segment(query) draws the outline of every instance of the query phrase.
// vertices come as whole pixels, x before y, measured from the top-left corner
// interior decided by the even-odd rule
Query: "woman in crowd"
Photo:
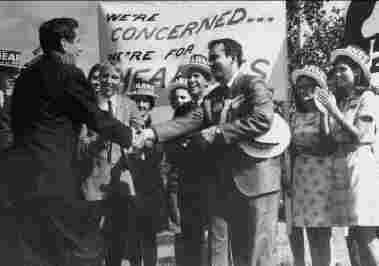
[[[92,166],[88,163],[91,161],[88,157],[93,156],[88,153],[88,148],[91,142],[95,140],[96,136],[94,132],[90,131],[84,123],[80,129],[79,137],[78,142],[78,149],[77,160],[78,166],[77,166],[79,178],[84,179],[90,174]],[[100,74],[101,64],[97,63],[92,66],[89,72],[87,79],[91,85],[92,91],[89,92],[93,98],[94,101],[97,101],[97,95],[100,91]]]
[[[315,97],[325,108],[330,118],[329,127],[325,128],[337,144],[337,150],[333,156],[332,176],[335,180],[334,195],[334,221],[337,225],[349,226],[349,237],[356,241],[361,265],[370,266],[379,265],[379,246],[375,228],[379,225],[379,198],[378,194],[379,188],[379,165],[376,139],[377,125],[377,97],[370,88],[369,56],[362,50],[353,46],[333,51],[331,55],[331,61],[334,67],[330,77],[334,83],[337,102],[332,95],[323,90]]]
[[[199,139],[194,136],[188,136],[177,140],[177,141],[166,144],[165,148],[168,162],[172,166],[168,180],[167,188],[169,196],[171,215],[174,221],[179,222],[179,217],[182,231],[183,249],[176,252],[178,259],[180,265],[200,265],[204,264],[202,251],[204,243],[204,228],[208,221],[207,207],[208,203],[207,196],[207,182],[209,182],[207,170],[205,150],[203,149]],[[179,82],[170,84],[170,103],[174,110],[174,117],[179,117],[184,116],[198,107],[197,100],[186,85]],[[178,203],[175,202],[175,196],[177,190],[178,192]],[[177,210],[178,206],[180,211],[180,217]]]
[[[178,199],[177,195],[179,187],[178,180],[178,165],[176,165],[177,161],[176,159],[180,159],[181,155],[178,151],[184,152],[180,149],[176,149],[180,147],[183,149],[186,142],[176,142],[171,144],[165,145],[169,152],[168,157],[170,164],[173,163],[172,168],[170,172],[169,177],[167,184],[167,189],[169,209],[169,215],[171,219],[175,224],[180,226],[180,215]],[[196,104],[191,94],[189,88],[185,84],[181,84],[178,82],[170,84],[171,89],[169,95],[169,99],[170,105],[174,111],[174,117],[182,116],[186,114],[194,108],[195,108]],[[174,150],[171,148],[175,148]]]
[[[100,86],[100,73],[101,65],[100,63],[96,63],[96,64],[92,66],[89,72],[88,76],[88,80],[90,83],[95,94],[99,93],[101,87]]]
[[[290,152],[291,156],[292,176],[291,192],[293,199],[293,207],[292,224],[293,228],[290,238],[291,247],[293,252],[296,266],[305,266],[303,229],[305,228],[308,237],[311,256],[313,266],[324,266],[330,264],[331,255],[330,248],[331,226],[331,211],[329,198],[332,182],[332,178],[330,174],[331,162],[329,155],[331,146],[327,141],[321,129],[325,123],[326,116],[325,113],[319,112],[313,100],[313,95],[316,89],[320,87],[327,90],[326,74],[319,67],[312,65],[308,65],[303,68],[295,70],[292,74],[292,80],[295,85],[295,92],[294,90],[296,110],[291,116],[290,121],[293,136]]]
[[[141,259],[144,266],[153,266],[157,265],[158,245],[156,237],[157,233],[160,232],[163,226],[167,227],[167,220],[166,201],[163,182],[166,178],[166,164],[164,160],[164,153],[162,145],[153,145],[151,143],[150,148],[145,148],[132,152],[127,155],[126,165],[132,176],[135,188],[134,206],[132,216],[130,220],[128,239],[128,257],[131,266],[137,266],[141,265]],[[155,105],[158,95],[154,92],[156,87],[148,81],[136,77],[132,89],[128,94],[131,99],[135,102],[143,122],[138,126],[137,130],[150,126],[150,124],[156,122],[150,117],[151,111]]]

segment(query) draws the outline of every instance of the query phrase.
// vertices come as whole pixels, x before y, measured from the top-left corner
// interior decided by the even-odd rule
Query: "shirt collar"
[[[104,102],[103,100],[99,105],[99,108],[104,111],[108,111],[108,101],[110,100],[112,104],[112,107],[113,111],[115,110],[116,106],[116,100],[117,96],[116,94],[110,97],[111,98],[106,98]]]

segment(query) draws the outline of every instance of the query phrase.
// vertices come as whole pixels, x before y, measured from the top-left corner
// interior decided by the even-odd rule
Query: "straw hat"
[[[195,54],[190,57],[189,62],[180,66],[179,68],[183,76],[186,78],[194,71],[202,73],[206,78],[206,79],[210,80],[212,75],[210,66],[209,66],[207,57],[203,55],[199,54]]]
[[[270,129],[265,134],[250,141],[244,141],[238,143],[239,147],[248,155],[255,158],[270,158],[275,157],[283,153],[290,143],[291,136],[290,129],[288,124],[278,113],[274,113],[274,117]]]
[[[141,81],[143,82],[136,82],[134,88],[134,90],[128,93],[129,98],[130,97],[137,96],[149,96],[155,99],[159,97],[160,96],[155,93],[154,87],[153,85],[147,82]]]
[[[291,78],[294,85],[300,76],[306,76],[314,79],[318,83],[321,88],[326,89],[328,88],[327,83],[327,77],[325,73],[322,69],[317,66],[313,65],[307,65],[303,67],[304,68],[294,70],[292,73]]]
[[[167,85],[167,90],[170,91],[171,91],[178,88],[188,89],[188,87],[186,83],[183,79],[177,79],[171,82]]]
[[[334,63],[339,56],[347,56],[360,66],[368,82],[371,78],[370,67],[370,58],[368,54],[364,51],[356,46],[352,46],[350,45],[345,48],[337,49],[331,52],[331,62]]]

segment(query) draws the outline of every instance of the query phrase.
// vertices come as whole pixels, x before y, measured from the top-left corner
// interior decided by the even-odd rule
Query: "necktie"
[[[112,142],[109,142],[107,146],[108,146],[107,151],[107,160],[110,164],[112,161]],[[113,117],[114,117],[113,109],[111,100],[109,100],[107,101],[108,107],[108,112],[112,118]]]
[[[220,116],[219,124],[225,123],[227,120],[228,111],[229,111],[232,101],[230,100],[228,96],[229,92],[229,88],[226,86],[225,86],[221,89],[223,89],[223,93],[225,98],[224,101],[224,105],[222,110]]]
[[[112,101],[110,100],[107,101],[108,112],[113,118],[114,115],[112,103]]]

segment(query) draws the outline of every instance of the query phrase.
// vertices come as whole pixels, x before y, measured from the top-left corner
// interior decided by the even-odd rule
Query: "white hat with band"
[[[334,63],[338,57],[343,56],[345,56],[349,58],[359,65],[363,71],[364,74],[368,82],[371,78],[370,67],[370,58],[368,54],[363,50],[358,47],[350,45],[344,48],[337,49],[331,52],[331,62]]]

